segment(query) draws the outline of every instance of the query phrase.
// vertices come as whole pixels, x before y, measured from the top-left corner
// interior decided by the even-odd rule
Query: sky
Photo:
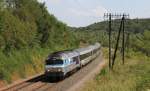
[[[37,0],[40,2],[45,2],[46,4],[46,6],[50,14],[53,14],[59,20],[65,23],[69,26],[76,27],[83,27],[89,25],[93,23],[102,21],[103,20],[104,13],[116,13],[120,14],[121,13],[125,13],[130,15],[130,18],[150,18],[150,0]]]

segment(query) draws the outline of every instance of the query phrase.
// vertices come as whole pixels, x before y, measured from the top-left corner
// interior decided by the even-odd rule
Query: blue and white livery
[[[45,75],[49,77],[65,77],[66,75],[74,70],[79,69],[77,68],[82,68],[82,67],[90,62],[100,54],[101,47],[102,46],[98,43],[95,44],[84,48],[74,49],[76,50],[71,50],[56,52],[48,56],[48,57],[45,62]]]

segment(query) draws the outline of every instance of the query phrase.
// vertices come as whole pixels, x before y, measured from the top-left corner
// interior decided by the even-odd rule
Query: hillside
[[[126,21],[125,30],[126,31],[125,40],[126,49],[125,50],[125,63],[126,64],[122,65],[121,44],[121,40],[120,42],[119,49],[117,53],[116,64],[115,62],[114,68],[115,69],[111,70],[107,67],[97,74],[94,79],[88,81],[85,85],[80,91],[149,91],[150,89],[150,76],[149,78],[150,72],[150,45],[150,28],[149,23],[150,25],[150,19],[132,19],[134,20],[130,20]],[[106,59],[108,63],[108,33],[107,29],[108,25],[106,22],[98,22],[100,23],[95,23],[90,25],[86,27],[76,28],[72,28],[79,39],[85,43],[93,43],[97,41],[99,41],[103,46],[103,51],[105,58]],[[115,48],[116,40],[119,28],[119,20],[115,20],[113,21],[112,30],[113,28],[112,37],[112,47]]]
[[[66,49],[70,49],[78,47],[78,43],[75,37],[72,33],[72,32],[67,30],[67,28],[66,24],[62,23],[61,21],[57,20],[55,16],[51,14],[49,14],[46,8],[44,3],[40,3],[35,0],[0,0],[0,83],[10,83],[17,80],[21,78],[25,78],[32,75],[39,73],[44,71],[44,61],[49,54],[50,53],[54,51],[62,50]]]
[[[73,37],[68,35],[70,35],[66,28],[68,27],[63,23],[57,20],[53,15],[49,14],[44,4],[45,3],[39,3],[35,0],[28,0],[30,1],[24,0],[1,0],[1,4],[0,19],[0,48],[5,51],[9,51],[13,49],[21,49],[26,47],[30,47],[31,48],[35,46],[39,46],[44,47],[51,46],[55,45],[56,41],[60,41],[56,44],[58,45],[62,45],[63,43],[59,40],[66,41],[71,41],[68,39],[73,39],[71,38],[65,38],[68,37]],[[52,40],[55,38],[57,40]]]
[[[125,28],[126,36],[125,34],[126,40],[126,46],[130,51],[134,50],[133,51],[141,52],[148,56],[150,56],[150,38],[150,19],[135,19],[131,20],[127,20],[125,24]],[[78,38],[82,41],[84,42],[93,43],[97,41],[98,41],[103,44],[102,45],[107,47],[108,45],[108,23],[106,22],[98,22],[100,23],[95,23],[90,25],[86,27],[77,28],[73,28],[70,30],[74,30],[75,34],[77,34]],[[114,20],[112,24],[112,38],[113,47],[114,47],[119,29],[120,21],[118,20]]]
[[[150,30],[150,25],[149,27],[150,21],[150,19],[148,18],[146,19],[130,19],[126,20],[126,24],[125,27],[126,25],[126,30],[127,32],[138,33],[143,33],[145,29],[146,30]],[[100,22],[98,22],[85,27],[78,28],[81,30],[88,30],[86,31],[91,30],[92,32],[92,30],[96,31],[94,30],[106,30],[108,26],[108,22],[104,21]],[[121,20],[113,20],[112,23],[112,30],[115,31],[119,29],[120,21]]]
[[[123,65],[122,66],[121,55],[118,54],[115,65],[114,70],[111,70],[107,67],[105,68],[94,77],[94,79],[90,80],[86,83],[85,83],[83,88],[80,90],[78,91],[149,91],[150,89],[150,76],[149,78],[150,72],[150,59],[143,54],[141,53],[136,52],[132,53],[130,52],[128,55],[125,60],[125,64]],[[108,63],[108,56],[105,55],[108,55],[108,49],[104,48],[103,53],[104,51],[105,61],[106,59]]]

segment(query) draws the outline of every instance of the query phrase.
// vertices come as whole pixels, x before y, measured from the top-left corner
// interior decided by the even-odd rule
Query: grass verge
[[[150,58],[143,55],[139,53],[134,53],[134,56],[128,55],[128,57],[126,59],[125,65],[122,65],[121,58],[119,57],[117,58],[116,63],[114,69],[115,70],[111,70],[107,68],[104,68],[93,80],[88,82],[82,90],[83,91],[149,91],[150,89]],[[108,54],[106,53],[108,52],[104,52],[104,55]]]

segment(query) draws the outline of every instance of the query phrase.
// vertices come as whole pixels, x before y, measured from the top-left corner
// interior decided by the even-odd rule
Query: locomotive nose
[[[52,67],[48,68],[46,68],[45,71],[48,72],[63,72],[63,68],[59,67],[54,68]]]

